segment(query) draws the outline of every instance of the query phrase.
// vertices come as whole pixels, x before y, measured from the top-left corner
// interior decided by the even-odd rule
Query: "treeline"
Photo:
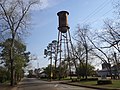
[[[12,86],[18,82],[23,76],[24,72],[24,68],[27,64],[29,61],[29,57],[30,53],[26,51],[26,46],[23,42],[24,37],[25,37],[28,32],[27,31],[30,26],[30,19],[31,7],[34,5],[39,3],[39,0],[5,0],[1,0],[0,3],[0,64],[1,62],[0,69],[0,81],[3,82],[7,80],[10,80],[11,87]]]
[[[21,80],[21,79],[24,75],[24,67],[26,67],[28,62],[29,62],[29,58],[30,52],[27,52],[26,49],[26,44],[25,46],[22,42],[15,40],[15,42],[14,46],[13,51],[12,53],[14,54],[13,58],[14,62],[13,68],[14,72],[14,76],[13,76],[15,81],[14,82],[16,83]],[[11,69],[11,64],[10,64],[11,62],[9,56],[10,58],[10,46],[12,41],[11,40],[13,39],[8,39],[4,42],[0,43],[1,50],[0,57],[1,60],[0,61],[1,64],[0,69],[0,82],[2,83],[6,81],[10,81],[11,77],[10,79],[11,71],[10,73]]]

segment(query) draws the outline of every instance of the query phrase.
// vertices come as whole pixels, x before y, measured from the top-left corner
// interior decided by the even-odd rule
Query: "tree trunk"
[[[85,47],[86,51],[86,66],[85,77],[86,81],[87,79],[87,73],[88,69],[87,71],[88,67],[87,68],[88,60],[88,54],[87,45],[87,43]]]
[[[11,63],[10,67],[11,66],[10,70],[11,74],[11,80],[10,78],[11,81],[10,85],[13,86],[14,84],[14,73],[13,75],[14,71],[13,65],[12,52],[12,47],[10,50],[10,65]]]

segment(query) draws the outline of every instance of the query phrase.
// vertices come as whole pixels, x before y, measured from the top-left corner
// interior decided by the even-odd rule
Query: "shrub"
[[[97,81],[99,79],[97,78],[90,78],[86,79],[80,79],[80,81]]]
[[[110,80],[98,80],[97,83],[99,85],[108,84],[112,84],[112,81]]]
[[[76,78],[72,78],[72,82],[78,82],[78,79]]]

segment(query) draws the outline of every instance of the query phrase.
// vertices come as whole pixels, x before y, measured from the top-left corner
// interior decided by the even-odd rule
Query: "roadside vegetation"
[[[28,32],[26,31],[30,28],[27,27],[30,27],[30,19],[31,7],[36,4],[38,4],[38,2],[39,0],[5,0],[1,0],[0,3],[0,82],[2,83],[6,81],[10,81],[10,85],[12,86],[16,84],[17,82],[21,80],[21,79],[24,75],[24,69],[27,65],[28,61],[29,63],[29,59],[30,51],[29,53],[26,49],[26,46],[24,42],[24,38],[27,34]]]

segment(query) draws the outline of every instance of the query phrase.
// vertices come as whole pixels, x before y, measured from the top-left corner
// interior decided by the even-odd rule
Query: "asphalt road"
[[[68,85],[64,84],[60,84],[56,82],[51,82],[38,80],[34,78],[26,78],[21,82],[20,83],[17,88],[17,90],[96,90],[94,89],[86,88],[75,86]]]

